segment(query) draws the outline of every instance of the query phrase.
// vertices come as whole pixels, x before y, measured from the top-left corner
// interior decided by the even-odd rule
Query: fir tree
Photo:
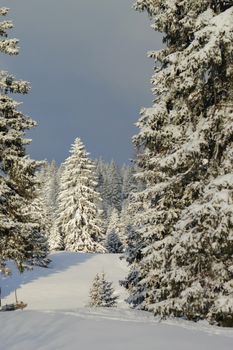
[[[114,161],[109,164],[105,162],[100,158],[96,163],[97,178],[98,186],[98,190],[100,193],[103,200],[101,205],[101,209],[103,210],[105,218],[109,220],[111,213],[114,208],[120,212],[122,208],[123,202],[128,197],[130,192],[136,188],[136,181],[133,175],[135,170],[131,167],[125,165],[121,169],[116,165]]]
[[[29,130],[36,126],[36,122],[22,113],[18,109],[19,104],[8,95],[11,93],[27,94],[30,88],[29,83],[16,80],[11,74],[1,70],[0,75],[0,182],[0,263],[3,264],[5,260],[12,259],[21,271],[28,262],[44,264],[43,263],[46,254],[45,243],[40,223],[35,219],[33,202],[36,198],[37,181],[35,175],[36,170],[40,167],[42,163],[30,159],[26,154],[25,147],[32,141],[25,138],[25,131]],[[2,21],[0,24],[0,52],[12,55],[18,55],[18,39],[8,39],[7,30],[13,28],[12,21]],[[8,12],[8,8],[0,8],[0,15],[5,16]]]
[[[129,196],[131,192],[136,191],[137,187],[136,180],[134,174],[135,174],[135,170],[134,167],[130,166],[123,166],[121,170],[122,174],[122,194],[123,200],[127,199]]]
[[[57,222],[55,221],[50,229],[48,237],[48,243],[50,252],[51,251],[57,251],[64,250],[64,247],[63,238],[60,232],[58,227],[57,226]]]
[[[138,149],[137,163],[139,170],[137,177],[146,184],[146,188],[135,194],[131,205],[134,211],[134,224],[143,241],[143,255],[137,267],[138,281],[138,291],[144,296],[139,302],[140,307],[163,316],[175,315],[195,320],[206,318],[220,325],[233,325],[233,306],[232,223],[232,160],[233,118],[232,97],[233,65],[231,56],[233,37],[233,3],[229,1],[172,1],[138,0],[135,6],[138,10],[146,10],[152,19],[155,30],[165,33],[164,41],[167,46],[160,51],[148,53],[156,62],[155,74],[152,79],[155,102],[152,108],[143,109],[138,124],[140,131],[134,139],[134,143]]]
[[[45,205],[42,200],[37,189],[37,197],[32,201],[31,206],[27,208],[29,209],[24,211],[24,214],[29,215],[31,219],[36,225],[32,232],[32,236],[28,245],[27,250],[31,249],[32,253],[32,257],[28,260],[29,264],[34,265],[46,267],[50,261],[50,260],[46,258],[48,253],[49,248],[48,243],[48,230],[50,230],[50,223],[48,213],[46,212]],[[31,248],[28,247],[31,246]]]
[[[109,166],[109,188],[110,198],[111,208],[114,208],[118,210],[119,211],[121,210],[122,202],[122,180],[119,169],[115,163],[116,162],[112,161]]]
[[[109,217],[109,220],[106,233],[106,247],[110,253],[121,253],[123,250],[123,243],[121,239],[120,224],[120,219],[118,210],[114,208],[111,213]]]
[[[112,282],[110,282],[106,281],[105,277],[105,273],[100,274],[102,275],[97,274],[94,279],[92,286],[90,290],[90,301],[89,305],[92,307],[115,307],[117,303],[118,296],[114,295],[114,290],[112,286]]]
[[[51,163],[47,163],[47,166],[43,175],[43,195],[45,199],[46,204],[50,213],[52,223],[55,219],[55,214],[57,210],[57,198],[59,190],[59,171],[56,163],[54,160]]]
[[[123,249],[123,246],[118,234],[117,233],[115,230],[113,230],[108,233],[107,232],[106,243],[106,248],[109,253],[121,253]]]
[[[106,224],[108,220],[108,214],[110,210],[111,204],[110,206],[109,196],[109,192],[108,177],[109,179],[108,172],[108,165],[101,159],[100,159],[96,161],[96,177],[97,185],[96,189],[100,194],[102,200],[99,204],[99,207],[102,212],[103,217],[105,220],[103,221],[105,225],[105,229],[106,228]]]
[[[64,242],[64,248],[70,251],[93,252],[105,252],[105,249],[102,245],[103,238],[102,225],[99,214],[98,207],[98,203],[100,199],[99,193],[95,190],[96,186],[95,166],[91,160],[90,160],[83,144],[79,138],[77,138],[71,148],[71,156],[67,158],[63,165],[63,169],[61,177],[61,181],[60,192],[58,198],[59,210],[57,224],[58,229],[60,232]]]
[[[132,220],[129,208],[130,203],[129,198],[129,197],[124,200],[122,205],[122,209],[119,215],[118,228],[119,236],[121,241],[123,245],[123,250],[124,250],[127,244],[126,241],[127,241],[128,233],[128,229],[132,223]]]
[[[43,169],[38,175],[38,177],[41,183],[40,198],[42,204],[43,204],[45,216],[47,217],[47,228],[46,233],[48,241],[49,248],[52,252],[52,250],[61,250],[63,247],[62,239],[56,225],[57,215],[58,210],[57,205],[58,200],[57,199],[59,191],[61,169],[58,168],[54,160],[50,163],[46,163],[46,165]]]
[[[139,267],[143,256],[142,252],[145,245],[145,243],[140,234],[136,229],[135,231],[131,224],[128,224],[126,229],[127,235],[125,249],[123,257],[126,261],[130,267],[129,272],[125,279],[120,281],[120,285],[124,286],[129,292],[129,296],[126,301],[131,305],[135,307],[139,305],[143,302],[145,297],[143,287],[141,284],[140,270]]]

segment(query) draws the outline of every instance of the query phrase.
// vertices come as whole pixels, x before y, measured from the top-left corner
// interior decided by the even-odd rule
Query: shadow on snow
[[[52,274],[56,274],[66,270],[72,266],[76,266],[81,264],[95,256],[97,254],[87,253],[81,253],[61,252],[51,253],[48,257],[51,261],[47,268],[42,267],[34,266],[32,270],[25,270],[22,274],[18,271],[14,263],[12,262],[7,263],[7,266],[11,269],[12,273],[10,276],[4,276],[0,274],[0,285],[2,294],[2,298],[4,298],[11,294],[16,289],[18,289],[25,285],[38,279],[46,277]]]

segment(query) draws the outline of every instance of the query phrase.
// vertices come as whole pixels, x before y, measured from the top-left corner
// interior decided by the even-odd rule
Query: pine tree
[[[152,79],[155,102],[152,108],[143,109],[138,124],[140,131],[134,139],[134,143],[138,149],[137,163],[139,170],[137,177],[146,184],[146,188],[134,195],[132,206],[134,210],[134,224],[137,231],[141,236],[144,244],[143,255],[137,267],[137,272],[139,277],[138,290],[143,296],[140,307],[163,316],[175,315],[195,320],[206,318],[220,325],[233,325],[233,307],[232,222],[232,170],[233,108],[232,104],[233,76],[232,50],[233,34],[233,1],[170,1],[138,0],[135,6],[137,10],[147,11],[153,21],[153,29],[165,33],[164,42],[167,46],[160,51],[148,53],[156,62],[155,74]]]
[[[26,154],[25,146],[32,141],[25,138],[25,131],[29,130],[36,126],[36,122],[22,113],[18,109],[19,104],[8,95],[11,93],[27,94],[30,88],[29,83],[20,80],[16,80],[13,76],[4,71],[0,71],[0,179],[0,264],[4,264],[4,260],[12,259],[21,271],[28,262],[34,263],[39,261],[42,265],[46,254],[45,248],[45,241],[42,232],[40,223],[36,221],[33,212],[33,202],[36,198],[37,181],[35,175],[36,170],[43,164],[30,159]],[[12,21],[2,21],[0,24],[0,52],[12,55],[17,55],[19,51],[17,39],[8,39],[7,30],[13,28]],[[9,9],[5,8],[0,8],[0,16],[6,16]]]
[[[92,286],[90,290],[90,301],[89,305],[92,307],[115,307],[117,302],[118,296],[114,295],[114,290],[112,286],[112,282],[110,282],[106,281],[105,277],[105,273],[100,274],[102,275],[97,274],[94,279]]]
[[[63,169],[61,177],[61,181],[60,192],[58,198],[59,210],[57,222],[57,226],[64,241],[64,250],[84,252],[105,252],[105,248],[101,245],[103,240],[102,223],[99,217],[98,206],[100,199],[99,193],[95,190],[96,186],[95,166],[91,160],[90,160],[83,144],[79,138],[77,138],[71,148],[70,155],[63,164]]]

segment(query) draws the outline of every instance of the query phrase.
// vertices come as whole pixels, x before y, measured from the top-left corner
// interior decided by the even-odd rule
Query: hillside
[[[120,307],[127,307],[123,300],[126,296],[124,289],[120,287],[118,282],[124,275],[127,270],[125,263],[119,259],[119,255],[103,254],[81,254],[62,252],[50,255],[51,263],[47,269],[36,267],[31,271],[26,271],[22,276],[14,269],[13,278],[9,277],[2,281],[2,293],[4,298],[3,303],[9,303],[14,301],[14,292],[15,288],[20,288],[17,290],[18,298],[29,304],[27,310],[53,310],[70,309],[87,306],[89,297],[89,289],[96,274],[105,271],[107,279],[113,281],[116,292],[120,297],[119,303]]]
[[[19,275],[15,270],[11,277],[1,278],[1,285],[4,298],[2,303],[9,303],[14,301],[14,289],[18,287],[18,298],[28,303],[28,307],[24,311],[8,312],[0,312],[0,329],[1,349],[8,350],[52,350],[98,349],[108,349],[141,350],[143,346],[146,349],[171,350],[193,350],[197,348],[201,350],[232,350],[233,334],[232,329],[224,329],[212,327],[205,323],[196,323],[178,320],[169,320],[161,322],[150,314],[144,312],[130,310],[124,300],[126,293],[118,284],[118,280],[124,277],[127,270],[125,263],[119,259],[118,255],[104,254],[81,254],[60,252],[51,255],[52,263],[48,269],[36,268],[32,271]],[[89,290],[92,280],[96,273],[106,271],[107,279],[113,281],[116,292],[120,297],[118,307],[114,309],[91,309],[87,307]]]

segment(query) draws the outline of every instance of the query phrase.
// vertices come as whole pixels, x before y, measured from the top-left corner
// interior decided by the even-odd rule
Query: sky
[[[32,88],[28,96],[17,96],[17,100],[23,102],[21,110],[38,122],[38,127],[31,132],[32,143],[28,150],[31,157],[37,159],[55,160],[60,164],[69,154],[70,146],[76,137],[80,137],[93,158],[102,158],[107,161],[114,159],[119,164],[127,163],[133,156],[132,137],[137,131],[135,124],[139,116],[140,108],[152,105],[153,97],[151,91],[150,79],[153,72],[153,61],[145,56],[147,51],[161,48],[161,36],[150,28],[150,21],[145,13],[138,13],[132,9],[133,0],[19,0],[1,1],[1,5],[11,8],[8,18],[13,20],[15,28],[10,33],[10,37],[17,37],[20,41],[20,55],[15,57],[1,56],[1,68],[8,71],[16,77],[30,82]]]

